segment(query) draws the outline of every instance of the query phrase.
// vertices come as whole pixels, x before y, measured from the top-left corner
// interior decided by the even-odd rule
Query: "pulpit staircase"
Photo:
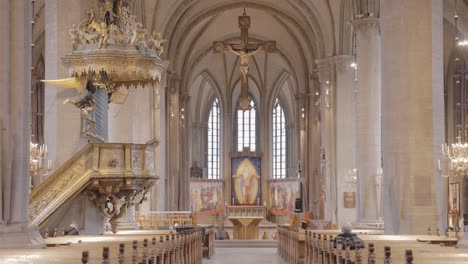
[[[37,188],[30,193],[29,214],[30,222],[38,227],[43,231],[52,227],[50,222],[57,215],[61,217],[69,210],[73,200],[83,195],[87,196],[105,216],[115,220],[125,211],[129,202],[143,199],[146,192],[158,178],[155,173],[154,164],[154,153],[158,143],[148,144],[134,144],[100,143],[87,145],[53,173]]]

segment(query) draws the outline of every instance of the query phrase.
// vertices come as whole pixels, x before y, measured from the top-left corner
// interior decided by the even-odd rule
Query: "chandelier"
[[[45,144],[41,145],[34,143],[30,142],[30,168],[31,184],[31,188],[39,185],[40,181],[40,176],[47,176],[52,169],[52,161],[45,158],[48,156],[47,147]]]
[[[442,153],[443,157],[449,161],[449,170],[456,172],[458,174],[465,174],[468,167],[468,143],[462,143],[460,134],[457,138],[457,143],[454,143],[449,146],[445,143],[442,146]],[[439,166],[440,168],[440,163]]]

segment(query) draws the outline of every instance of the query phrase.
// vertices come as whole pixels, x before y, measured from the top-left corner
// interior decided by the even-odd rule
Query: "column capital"
[[[361,31],[365,33],[366,32],[370,32],[370,30],[376,29],[378,32],[380,29],[380,19],[372,17],[367,17],[365,18],[357,19],[352,22],[354,29],[356,32]]]
[[[355,20],[352,23],[353,27],[356,32],[360,31],[365,32],[363,33],[370,32],[371,30],[375,30],[379,31],[380,29],[380,19],[378,18],[373,18],[369,17],[367,18],[363,18]]]
[[[325,78],[327,75],[332,73],[334,68],[335,70],[339,72],[343,72],[347,69],[352,69],[348,66],[354,61],[354,57],[350,55],[343,54],[341,55],[337,55],[328,57],[321,59],[319,59],[315,61],[318,67],[319,73],[319,81],[321,82],[325,82],[329,79]]]
[[[320,59],[318,59],[315,61],[317,65],[318,69],[318,78],[320,83],[323,83],[331,80],[332,69],[334,64],[334,56],[329,56],[331,57],[327,57]]]
[[[338,55],[333,57],[334,59],[335,66],[337,70],[337,71],[341,73],[347,71],[345,70],[350,70],[352,69],[350,65],[351,65],[352,62],[354,62],[354,57],[350,55]]]

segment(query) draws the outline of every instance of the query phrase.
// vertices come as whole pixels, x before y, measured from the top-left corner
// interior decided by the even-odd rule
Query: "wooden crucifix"
[[[250,103],[248,97],[248,81],[249,61],[249,57],[262,50],[266,52],[273,52],[276,47],[276,41],[265,41],[258,43],[248,43],[248,30],[250,27],[250,16],[247,16],[244,7],[244,12],[242,16],[239,16],[239,27],[241,30],[241,44],[234,44],[226,43],[222,41],[214,41],[213,48],[214,53],[222,53],[226,51],[229,51],[240,57],[241,86],[241,93],[239,101],[239,108],[244,111],[250,110]]]

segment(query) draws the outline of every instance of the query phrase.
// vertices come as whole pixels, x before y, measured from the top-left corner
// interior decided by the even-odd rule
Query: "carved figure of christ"
[[[249,80],[247,80],[249,68],[249,57],[254,55],[256,53],[261,50],[263,50],[263,45],[258,45],[257,49],[254,50],[250,52],[248,50],[244,49],[237,51],[230,45],[228,45],[230,44],[226,45],[229,51],[240,57],[240,71],[242,75],[242,83],[245,83]],[[241,86],[244,87],[244,86],[245,85]]]
[[[248,43],[248,29],[250,26],[250,16],[246,16],[245,11],[243,15],[239,17],[239,27],[241,30],[241,44],[231,44],[225,43],[221,41],[215,41],[213,47],[214,53],[222,53],[226,51],[229,51],[240,57],[240,71],[242,76],[241,81],[241,93],[239,101],[239,108],[245,111],[250,109],[250,103],[248,99],[248,81],[249,61],[249,57],[262,50],[266,52],[271,52],[275,49],[276,43],[275,41],[267,41],[256,44]]]

